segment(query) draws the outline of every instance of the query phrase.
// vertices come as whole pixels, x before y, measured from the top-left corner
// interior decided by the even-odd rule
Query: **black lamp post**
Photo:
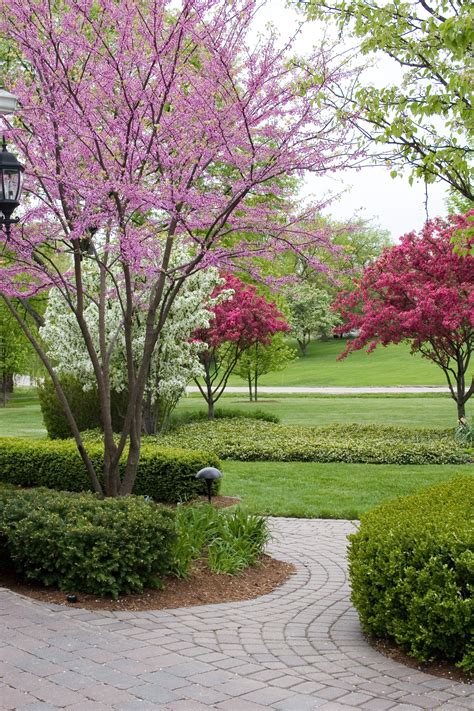
[[[12,153],[8,152],[5,138],[3,138],[2,149],[0,152],[0,227],[5,229],[7,240],[9,239],[11,232],[11,225],[18,222],[19,218],[13,218],[12,215],[14,211],[19,205],[22,187],[24,167],[18,161]]]
[[[11,225],[18,222],[20,218],[13,218],[12,214],[19,204],[21,193],[24,168],[18,161],[14,155],[7,151],[5,136],[3,140],[0,153],[0,229],[4,228],[6,233],[7,241],[11,233]],[[17,106],[17,97],[0,87],[0,116],[5,116],[13,114]]]

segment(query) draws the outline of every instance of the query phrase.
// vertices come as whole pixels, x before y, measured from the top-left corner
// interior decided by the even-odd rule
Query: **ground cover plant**
[[[146,442],[199,449],[206,448],[222,458],[243,461],[298,461],[394,464],[462,464],[471,461],[470,457],[454,438],[454,431],[381,426],[351,425],[334,425],[327,427],[288,426],[260,421],[235,418],[228,420],[224,419],[213,422],[198,422],[183,426],[159,439],[146,438]]]
[[[474,624],[474,601],[472,597],[474,534],[472,515],[474,508],[474,477],[463,477],[422,491],[415,495],[386,503],[362,516],[360,530],[350,537],[349,563],[353,602],[358,612],[364,631],[376,637],[393,639],[410,655],[421,661],[447,659],[455,662],[466,671],[474,671],[474,642],[472,635]]]

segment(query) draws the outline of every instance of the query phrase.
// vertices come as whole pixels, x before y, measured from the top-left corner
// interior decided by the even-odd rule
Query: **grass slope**
[[[331,339],[326,342],[316,341],[310,343],[307,355],[290,364],[284,371],[269,374],[261,378],[261,385],[288,386],[351,386],[446,385],[444,374],[438,367],[420,356],[411,356],[408,344],[402,344],[385,347],[379,347],[369,355],[364,350],[355,352],[342,361],[336,361],[337,356],[344,350],[345,340]],[[229,385],[246,385],[244,381],[236,376],[232,376]]]
[[[403,466],[398,465],[338,464],[259,462],[224,461],[221,494],[242,498],[242,506],[250,512],[278,516],[313,518],[359,518],[361,514],[385,500],[410,494],[437,483],[451,479],[459,474],[466,475],[466,469],[455,465]]]

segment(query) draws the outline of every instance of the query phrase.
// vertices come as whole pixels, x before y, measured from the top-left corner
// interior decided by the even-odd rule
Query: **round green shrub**
[[[472,595],[474,588],[474,477],[460,477],[449,482],[423,490],[419,494],[387,502],[369,512],[362,518],[359,532],[350,536],[349,567],[353,602],[365,632],[376,637],[393,639],[410,655],[421,661],[440,659],[451,660],[468,671],[474,670],[474,602]]]
[[[29,490],[4,490],[0,497],[0,536],[17,570],[27,578],[66,591],[75,591],[116,598],[123,593],[139,593],[146,587],[157,587],[161,585],[162,576],[169,572],[172,547],[176,537],[173,512],[141,498],[133,496],[116,499],[99,499],[95,495],[53,491],[40,488]]]
[[[61,384],[75,419],[80,431],[92,428],[101,428],[99,400],[97,389],[88,390],[84,391],[82,383],[71,376],[63,376],[61,380]],[[57,397],[53,383],[48,379],[37,389],[44,423],[50,439],[65,439],[70,438],[72,434],[60,402]],[[127,404],[127,393],[113,393],[111,395],[112,419],[114,431],[120,431],[122,426]]]

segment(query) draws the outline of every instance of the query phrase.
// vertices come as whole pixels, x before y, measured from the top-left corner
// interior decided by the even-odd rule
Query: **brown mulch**
[[[0,570],[0,586],[45,603],[53,603],[96,610],[129,611],[152,610],[185,607],[215,603],[231,602],[256,598],[272,591],[288,580],[295,571],[295,567],[291,564],[263,555],[258,563],[237,576],[210,573],[204,561],[197,561],[189,578],[183,581],[171,576],[165,578],[165,586],[164,590],[147,589],[141,594],[124,596],[115,601],[108,598],[101,598],[83,593],[77,593],[78,602],[70,604],[66,602],[66,593],[52,588],[46,588],[38,584],[22,580],[13,570]]]
[[[452,663],[444,661],[420,662],[409,656],[398,647],[395,642],[388,640],[384,640],[367,637],[368,643],[378,651],[393,660],[406,666],[432,675],[467,684],[473,683],[474,679],[472,674],[463,671],[459,669]]]

